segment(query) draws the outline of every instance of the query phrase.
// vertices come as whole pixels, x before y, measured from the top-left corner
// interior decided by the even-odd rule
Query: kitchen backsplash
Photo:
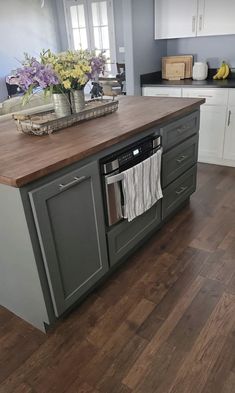
[[[218,68],[223,60],[227,61],[231,67],[235,67],[235,35],[227,35],[225,36],[197,37],[193,38],[187,38],[167,40],[167,56],[185,54],[193,54],[195,61],[204,61],[208,62],[210,68]]]

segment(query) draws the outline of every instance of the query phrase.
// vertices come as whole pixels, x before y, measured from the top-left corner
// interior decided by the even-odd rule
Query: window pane
[[[108,27],[101,27],[101,31],[102,43],[102,49],[108,49],[109,47],[109,34]]]
[[[101,25],[108,25],[108,21],[107,8],[107,3],[106,1],[102,1],[100,4],[100,13]]]
[[[80,38],[79,29],[73,29],[73,35],[74,45],[74,49],[77,50],[81,49],[80,44]]]
[[[100,37],[100,28],[98,27],[94,27],[94,36],[95,48],[98,49],[102,49],[102,46],[100,40],[101,42]]]
[[[77,10],[77,6],[73,6],[70,8],[71,18],[72,28],[78,28],[78,23]]]
[[[84,5],[78,5],[77,7],[78,21],[80,29],[81,27],[85,27],[86,25],[85,20]]]
[[[87,38],[86,28],[82,28],[84,29],[80,29],[80,33],[81,45],[82,49],[88,49],[88,45]]]
[[[109,50],[105,50],[104,55],[106,58],[106,60],[107,58],[109,63],[110,61],[110,51]]]
[[[95,2],[93,2],[92,5],[92,12],[93,24],[94,26],[98,26],[100,25],[99,14],[99,3]]]
[[[87,37],[86,28],[81,28],[83,29],[73,29],[73,33],[74,47],[75,50],[86,49],[88,48],[88,44]]]

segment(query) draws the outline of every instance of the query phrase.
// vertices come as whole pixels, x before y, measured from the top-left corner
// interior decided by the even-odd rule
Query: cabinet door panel
[[[200,36],[218,35],[235,34],[235,25],[234,21],[235,7],[235,2],[232,0],[224,0],[222,3],[221,0],[199,0],[198,30],[197,35]]]
[[[222,159],[223,153],[224,135],[225,131],[226,115],[226,107],[208,106],[202,106],[201,109],[200,125],[199,138],[199,161],[203,162],[207,162],[207,159]]]
[[[225,134],[224,154],[223,158],[226,159],[235,161],[235,105],[234,107],[230,107],[228,111],[228,122]]]
[[[86,292],[108,269],[108,264],[106,252],[106,243],[102,208],[101,191],[99,181],[98,167],[96,163],[92,163],[39,188],[29,193],[44,261],[56,314],[60,315]]]
[[[197,16],[197,0],[189,0],[155,0],[155,39],[179,38],[184,37],[192,37],[196,36]]]

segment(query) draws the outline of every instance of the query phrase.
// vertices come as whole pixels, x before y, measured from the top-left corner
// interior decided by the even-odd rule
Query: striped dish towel
[[[159,149],[157,152],[145,160],[133,167],[123,172],[123,177],[122,184],[124,200],[124,207],[123,216],[129,221],[131,221],[152,207],[157,201],[163,197],[161,186],[161,163],[162,149]]]

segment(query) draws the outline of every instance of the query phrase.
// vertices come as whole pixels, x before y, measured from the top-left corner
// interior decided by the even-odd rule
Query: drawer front
[[[145,96],[149,96],[166,97],[181,97],[181,88],[177,88],[159,87],[155,87],[152,86],[148,87],[143,87],[142,90],[142,95]]]
[[[179,177],[183,173],[187,171],[190,168],[197,163],[198,151],[198,134],[195,135],[171,150],[167,153],[163,155],[162,164],[162,187],[165,187]]]
[[[163,191],[162,210],[163,220],[167,217],[177,209],[196,189],[196,183],[197,165],[190,169],[179,178],[172,183],[166,188]]]
[[[228,102],[229,106],[235,106],[235,90],[234,88],[230,88],[232,89],[229,89],[229,98]]]
[[[159,226],[161,222],[161,199],[149,210],[142,215],[131,222],[124,221],[119,224],[108,232],[107,236],[108,240],[108,247],[109,251],[110,265],[113,266],[123,258],[136,246],[145,238],[145,236]]]
[[[189,115],[166,126],[161,128],[160,130],[162,137],[162,143],[164,152],[169,149],[185,140],[193,135],[198,133],[199,129],[200,116],[200,112],[196,111]]]
[[[183,88],[182,91],[182,96],[185,97],[201,98],[205,98],[206,102],[206,104],[210,105],[214,105],[227,106],[228,98],[228,89],[220,88],[210,88],[212,89],[204,88],[192,88],[194,89],[188,88]]]

